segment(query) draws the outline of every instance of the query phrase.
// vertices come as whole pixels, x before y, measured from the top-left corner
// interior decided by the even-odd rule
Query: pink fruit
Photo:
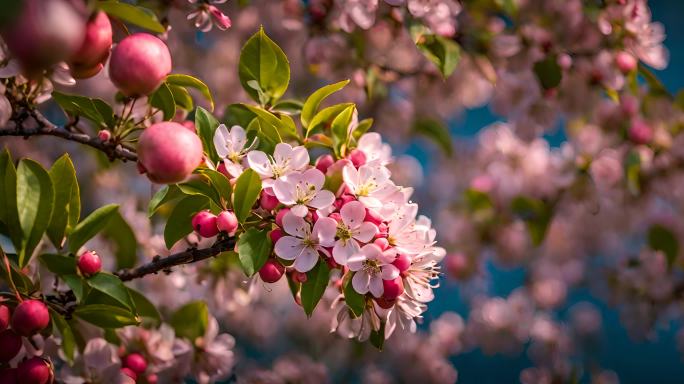
[[[404,254],[398,254],[393,263],[392,264],[399,269],[400,272],[404,272],[409,269],[409,268],[411,264],[411,258],[408,256]]]
[[[280,264],[280,263],[273,259],[269,259],[259,271],[259,274],[262,280],[267,283],[274,283],[278,281],[282,276],[284,272],[284,266]]]
[[[392,280],[383,280],[383,289],[384,289],[382,297],[387,300],[393,300],[399,297],[404,291],[404,286],[403,281],[401,277],[398,277]]]
[[[51,364],[47,361],[39,357],[34,357],[19,364],[17,371],[17,375],[21,382],[25,384],[46,384],[52,381],[53,375]]]
[[[127,376],[134,380],[134,381],[137,380],[137,375],[134,371],[129,368],[123,367],[125,368],[121,368],[121,373],[122,373]]]
[[[125,96],[135,97],[149,95],[159,87],[172,68],[171,56],[165,43],[153,35],[145,33],[136,33],[125,38],[113,49],[109,65],[110,79]]]
[[[207,238],[212,237],[217,235],[219,230],[217,226],[217,216],[208,211],[201,211],[196,214],[192,219],[192,226],[195,231],[201,236]]]
[[[90,276],[100,272],[102,267],[102,263],[99,256],[94,252],[86,251],[79,257],[77,265],[79,270],[83,276]]]
[[[639,119],[635,119],[632,123],[628,131],[629,139],[633,142],[637,144],[647,144],[652,141],[653,137],[653,129],[645,122]]]
[[[28,337],[46,328],[49,324],[50,318],[48,310],[45,304],[38,300],[30,299],[22,302],[15,308],[11,321],[11,326],[14,331],[23,336]]]
[[[4,305],[0,305],[0,331],[6,330],[9,325],[11,316],[10,309],[8,306]]]
[[[273,244],[275,244],[280,238],[284,236],[284,235],[283,231],[279,228],[276,228],[269,233],[269,235],[271,239]]]
[[[20,61],[22,65],[31,75],[68,58],[80,47],[83,41],[86,21],[71,4],[63,0],[24,0],[20,14],[14,19],[12,23],[2,30],[2,35],[11,53]]]
[[[179,123],[187,129],[194,133],[196,133],[196,128],[195,123],[189,120],[186,120]],[[225,168],[225,165],[224,166]]]
[[[146,377],[146,379],[148,384],[157,384],[158,382],[158,376],[155,374],[151,374]]]
[[[260,198],[260,204],[261,208],[266,209],[264,210],[270,211],[274,209],[278,206],[279,202],[276,197],[270,189],[262,190]]]
[[[366,163],[366,156],[364,152],[358,149],[355,149],[350,152],[349,157],[349,158],[354,166],[358,168]]]
[[[198,136],[181,125],[173,122],[161,122],[146,128],[140,136],[137,150],[138,154],[138,163],[141,169],[148,177],[153,182],[165,184],[177,183],[185,180],[202,161],[203,155],[202,143]]]
[[[321,156],[316,160],[315,167],[322,172],[325,173],[327,172],[328,168],[334,164],[334,159],[330,154],[326,154]]]
[[[226,210],[228,211],[223,211],[217,216],[216,220],[216,224],[219,231],[224,232],[230,234],[234,233],[238,226],[238,221],[236,216],[232,211]]]
[[[7,362],[14,358],[19,352],[22,346],[22,337],[12,330],[8,329],[0,332],[0,362]]]
[[[112,44],[112,31],[111,24],[106,14],[100,11],[92,16],[86,25],[85,38],[80,47],[69,59],[69,63],[72,73],[75,78],[84,78],[91,77],[98,73],[103,67],[104,63],[109,56]]]
[[[131,353],[124,358],[123,362],[123,366],[130,369],[137,374],[141,374],[145,372],[147,368],[147,362],[145,358],[141,354],[137,353]]]
[[[18,384],[17,369],[15,368],[6,368],[1,370],[0,371],[0,384]]]

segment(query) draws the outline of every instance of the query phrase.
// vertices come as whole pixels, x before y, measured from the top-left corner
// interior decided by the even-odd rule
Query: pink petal
[[[325,182],[325,175],[319,170],[315,168],[311,168],[304,172],[303,173],[301,178],[302,180],[311,184],[315,186],[316,190],[320,190],[323,186]]]
[[[263,177],[272,177],[273,175],[271,168],[270,161],[265,153],[260,151],[252,151],[247,154],[248,163],[251,168]]]
[[[381,278],[384,280],[392,280],[398,277],[400,273],[399,269],[395,266],[391,264],[390,264],[383,266],[381,269]]]
[[[339,240],[335,243],[333,250],[333,257],[336,262],[341,265],[346,265],[349,258],[355,254],[360,253],[360,247],[355,240],[351,239],[347,241]]]
[[[384,287],[382,281],[382,280],[379,276],[375,276],[370,279],[369,285],[370,291],[373,295],[374,296],[378,298],[381,297],[384,292]]]
[[[303,251],[305,247],[302,243],[301,239],[295,237],[289,236],[284,236],[276,242],[274,249],[275,254],[279,257],[286,260],[293,260],[297,258]]]
[[[328,207],[332,205],[335,201],[335,197],[333,193],[327,190],[320,190],[313,199],[308,202],[308,205],[314,208],[319,209],[323,209]]]
[[[353,237],[358,240],[365,243],[371,241],[378,232],[378,227],[373,224],[369,222],[363,222],[354,232]]]
[[[301,238],[305,238],[310,232],[310,227],[308,223],[301,217],[294,215],[290,210],[283,218],[283,227],[286,233]]]
[[[304,205],[298,204],[299,205],[295,205],[290,208],[290,211],[292,214],[302,218],[306,216],[308,212],[308,208]]]
[[[277,199],[282,203],[286,205],[290,205],[295,204],[294,189],[292,185],[288,181],[284,176],[274,181],[272,189]],[[305,216],[303,215],[297,215],[300,216]]]
[[[326,247],[333,246],[336,233],[337,229],[337,224],[335,220],[331,218],[327,217],[320,217],[314,225],[312,233],[313,237],[317,238],[319,245]]]
[[[370,277],[367,273],[363,271],[358,271],[360,272],[355,273],[352,279],[352,285],[355,291],[361,294],[365,294],[369,291],[369,287]]]
[[[302,272],[307,272],[312,269],[318,261],[319,257],[318,252],[311,248],[307,246],[303,251],[296,259],[293,266],[297,271]]]
[[[351,228],[355,228],[362,224],[366,214],[366,210],[365,206],[361,203],[357,201],[351,201],[343,206],[340,211],[341,216],[343,221],[347,226]]]

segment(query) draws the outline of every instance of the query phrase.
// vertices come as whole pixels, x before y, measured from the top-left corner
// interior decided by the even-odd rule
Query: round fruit
[[[100,258],[95,252],[86,251],[79,257],[77,265],[79,270],[83,276],[90,276],[95,274],[101,271],[102,265]]]
[[[16,307],[11,320],[11,326],[14,331],[23,336],[27,337],[39,332],[48,326],[50,319],[48,310],[45,304],[39,300],[30,299],[22,302]]]
[[[8,329],[0,332],[0,362],[7,362],[11,360],[18,354],[21,349],[22,345],[22,337],[12,330]]]
[[[138,146],[138,162],[141,169],[152,182],[167,184],[177,183],[185,180],[202,161],[203,155],[202,143],[197,135],[178,123],[172,122],[161,122],[146,128],[140,136]]]
[[[199,211],[192,219],[192,226],[195,231],[201,236],[205,238],[216,236],[218,233],[217,220],[217,216],[208,211]]]
[[[98,73],[103,67],[104,63],[109,56],[112,44],[112,28],[108,16],[103,12],[98,12],[90,18],[86,25],[85,38],[79,49],[70,57],[69,62],[72,74],[75,78],[84,78],[91,77]]]
[[[52,373],[52,368],[49,362],[39,357],[34,357],[19,364],[17,371],[17,375],[21,383],[28,384],[46,384],[52,381],[53,374]]]
[[[161,84],[166,76],[171,72],[172,66],[171,55],[165,43],[153,35],[145,33],[135,33],[123,39],[113,50],[109,65],[110,79],[123,94],[130,97],[136,97],[148,95],[155,91]]]
[[[284,272],[284,266],[275,260],[270,258],[259,271],[259,275],[264,282],[270,283],[274,283],[278,281],[282,276]]]

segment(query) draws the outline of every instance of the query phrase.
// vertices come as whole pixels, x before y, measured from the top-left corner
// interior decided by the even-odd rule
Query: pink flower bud
[[[217,216],[208,211],[199,211],[192,219],[192,226],[196,233],[205,238],[209,238],[217,235],[219,230],[217,226]]]
[[[623,51],[617,53],[615,58],[617,67],[623,74],[627,74],[631,72],[636,69],[638,62],[635,57],[631,54]]]
[[[79,256],[77,265],[79,270],[81,274],[87,277],[95,274],[101,271],[102,264],[99,256],[95,252],[87,251]]]
[[[146,379],[148,384],[157,384],[158,382],[158,375],[154,374],[151,374],[146,377]]]
[[[273,229],[269,234],[273,244],[275,244],[280,238],[284,236],[283,231],[279,228],[275,228],[277,229]]]
[[[295,270],[295,271],[292,272],[292,280],[297,283],[303,283],[307,281],[307,277],[306,273],[303,273]]]
[[[408,270],[410,268],[411,264],[411,259],[408,255],[402,254],[398,254],[396,258],[393,262],[392,264],[399,269],[400,272],[404,272]],[[386,239],[382,239],[382,240],[386,241]],[[377,240],[381,240],[381,239],[377,239]]]
[[[9,325],[11,316],[9,307],[5,305],[0,305],[0,331],[6,330]]]
[[[334,159],[330,154],[326,154],[321,156],[317,159],[315,163],[315,167],[323,173],[325,174],[327,172],[328,168],[334,164]]]
[[[471,180],[470,184],[470,188],[476,191],[484,193],[490,193],[494,186],[494,183],[491,177],[487,175],[478,175]]]
[[[137,380],[137,375],[134,371],[129,368],[125,367],[123,367],[120,372],[129,377],[135,381]]]
[[[99,11],[92,16],[86,25],[85,38],[80,47],[68,60],[72,75],[76,78],[86,78],[91,77],[98,73],[103,67],[104,63],[109,56],[112,44],[112,30],[110,21],[105,12]]]
[[[221,173],[225,176],[230,179],[231,177],[231,175],[229,174],[225,165],[224,162],[220,162],[217,167],[217,171]]]
[[[139,166],[143,172],[147,174],[148,178],[155,183],[169,184],[181,182],[188,178],[196,167],[202,162],[203,156],[202,143],[198,136],[179,124],[172,122],[161,122],[146,128],[140,136],[137,149]]]
[[[283,226],[282,222],[283,218],[290,210],[289,208],[281,208],[283,209],[279,210],[276,216],[276,224],[281,227]]]
[[[639,111],[639,102],[637,98],[633,96],[629,95],[625,95],[621,97],[620,103],[621,109],[627,117],[632,117],[636,116]]]
[[[271,188],[263,189],[260,196],[260,204],[261,208],[266,209],[264,210],[270,211],[274,209],[278,206],[279,202]]]
[[[388,309],[392,308],[395,304],[397,300],[396,299],[387,299],[383,297],[379,298],[373,298],[378,305],[382,308],[384,309]]]
[[[382,298],[389,300],[394,300],[400,296],[404,291],[404,286],[403,281],[401,277],[398,277],[392,280],[383,280],[383,293]]]
[[[234,234],[238,226],[238,221],[236,215],[230,210],[220,212],[216,219],[216,224],[219,231],[224,232],[230,234]]]
[[[53,371],[50,363],[42,358],[38,357],[33,357],[20,363],[17,368],[17,377],[20,378],[22,383],[31,384],[45,384],[53,382]]]
[[[378,225],[378,232],[375,237],[377,238],[388,237],[388,225],[384,223],[382,223]]]
[[[130,369],[137,374],[142,374],[146,371],[147,367],[147,362],[145,358],[139,353],[132,353],[128,355],[123,359],[123,366]]]
[[[455,253],[447,256],[446,263],[446,268],[450,275],[457,279],[463,279],[469,276],[471,272],[471,268],[468,259],[464,254],[460,253]]]
[[[259,274],[262,280],[267,283],[274,283],[278,281],[283,275],[285,270],[284,266],[277,261],[273,259],[269,259],[259,271]]]
[[[30,299],[22,302],[16,307],[11,320],[11,326],[14,331],[23,336],[28,337],[34,335],[47,327],[50,321],[50,318],[48,310],[45,304],[38,300]]]
[[[351,161],[354,166],[358,168],[366,163],[366,156],[364,152],[358,149],[353,149],[350,153],[348,157]]]
[[[135,33],[123,39],[113,50],[109,65],[110,79],[123,94],[130,97],[146,96],[154,92],[161,84],[167,75],[171,72],[172,66],[171,56],[167,46],[158,38],[148,33]]]
[[[111,136],[111,132],[108,130],[100,130],[98,133],[98,137],[101,141],[105,142],[110,140],[112,135]]]
[[[335,221],[339,223],[342,222],[342,218],[341,214],[337,212],[332,212],[328,217],[335,220]]]
[[[11,360],[18,354],[21,349],[22,345],[22,337],[14,331],[10,329],[6,329],[0,333],[0,361],[5,363]]]
[[[222,12],[215,6],[209,4],[208,8],[211,15],[217,27],[221,30],[226,30],[231,27],[232,24],[231,19]]]
[[[366,210],[366,214],[364,220],[372,223],[378,226],[383,222],[382,218],[378,213],[373,210],[367,208]]]
[[[636,144],[647,144],[651,142],[653,138],[654,133],[652,128],[647,123],[640,119],[635,119],[632,123],[628,131],[628,135],[630,140]]]
[[[382,238],[378,238],[373,241],[374,244],[381,248],[382,251],[386,250],[390,247],[389,240],[388,242],[387,238],[384,238],[380,237]]]

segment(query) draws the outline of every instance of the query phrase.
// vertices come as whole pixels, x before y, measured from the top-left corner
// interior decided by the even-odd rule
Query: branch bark
[[[235,237],[229,237],[219,240],[210,247],[201,249],[193,248],[189,248],[185,251],[165,257],[157,256],[150,262],[133,269],[124,269],[115,273],[122,281],[128,281],[143,277],[150,274],[156,274],[161,271],[170,273],[172,267],[196,262],[213,257],[223,252],[233,249],[235,245]]]

